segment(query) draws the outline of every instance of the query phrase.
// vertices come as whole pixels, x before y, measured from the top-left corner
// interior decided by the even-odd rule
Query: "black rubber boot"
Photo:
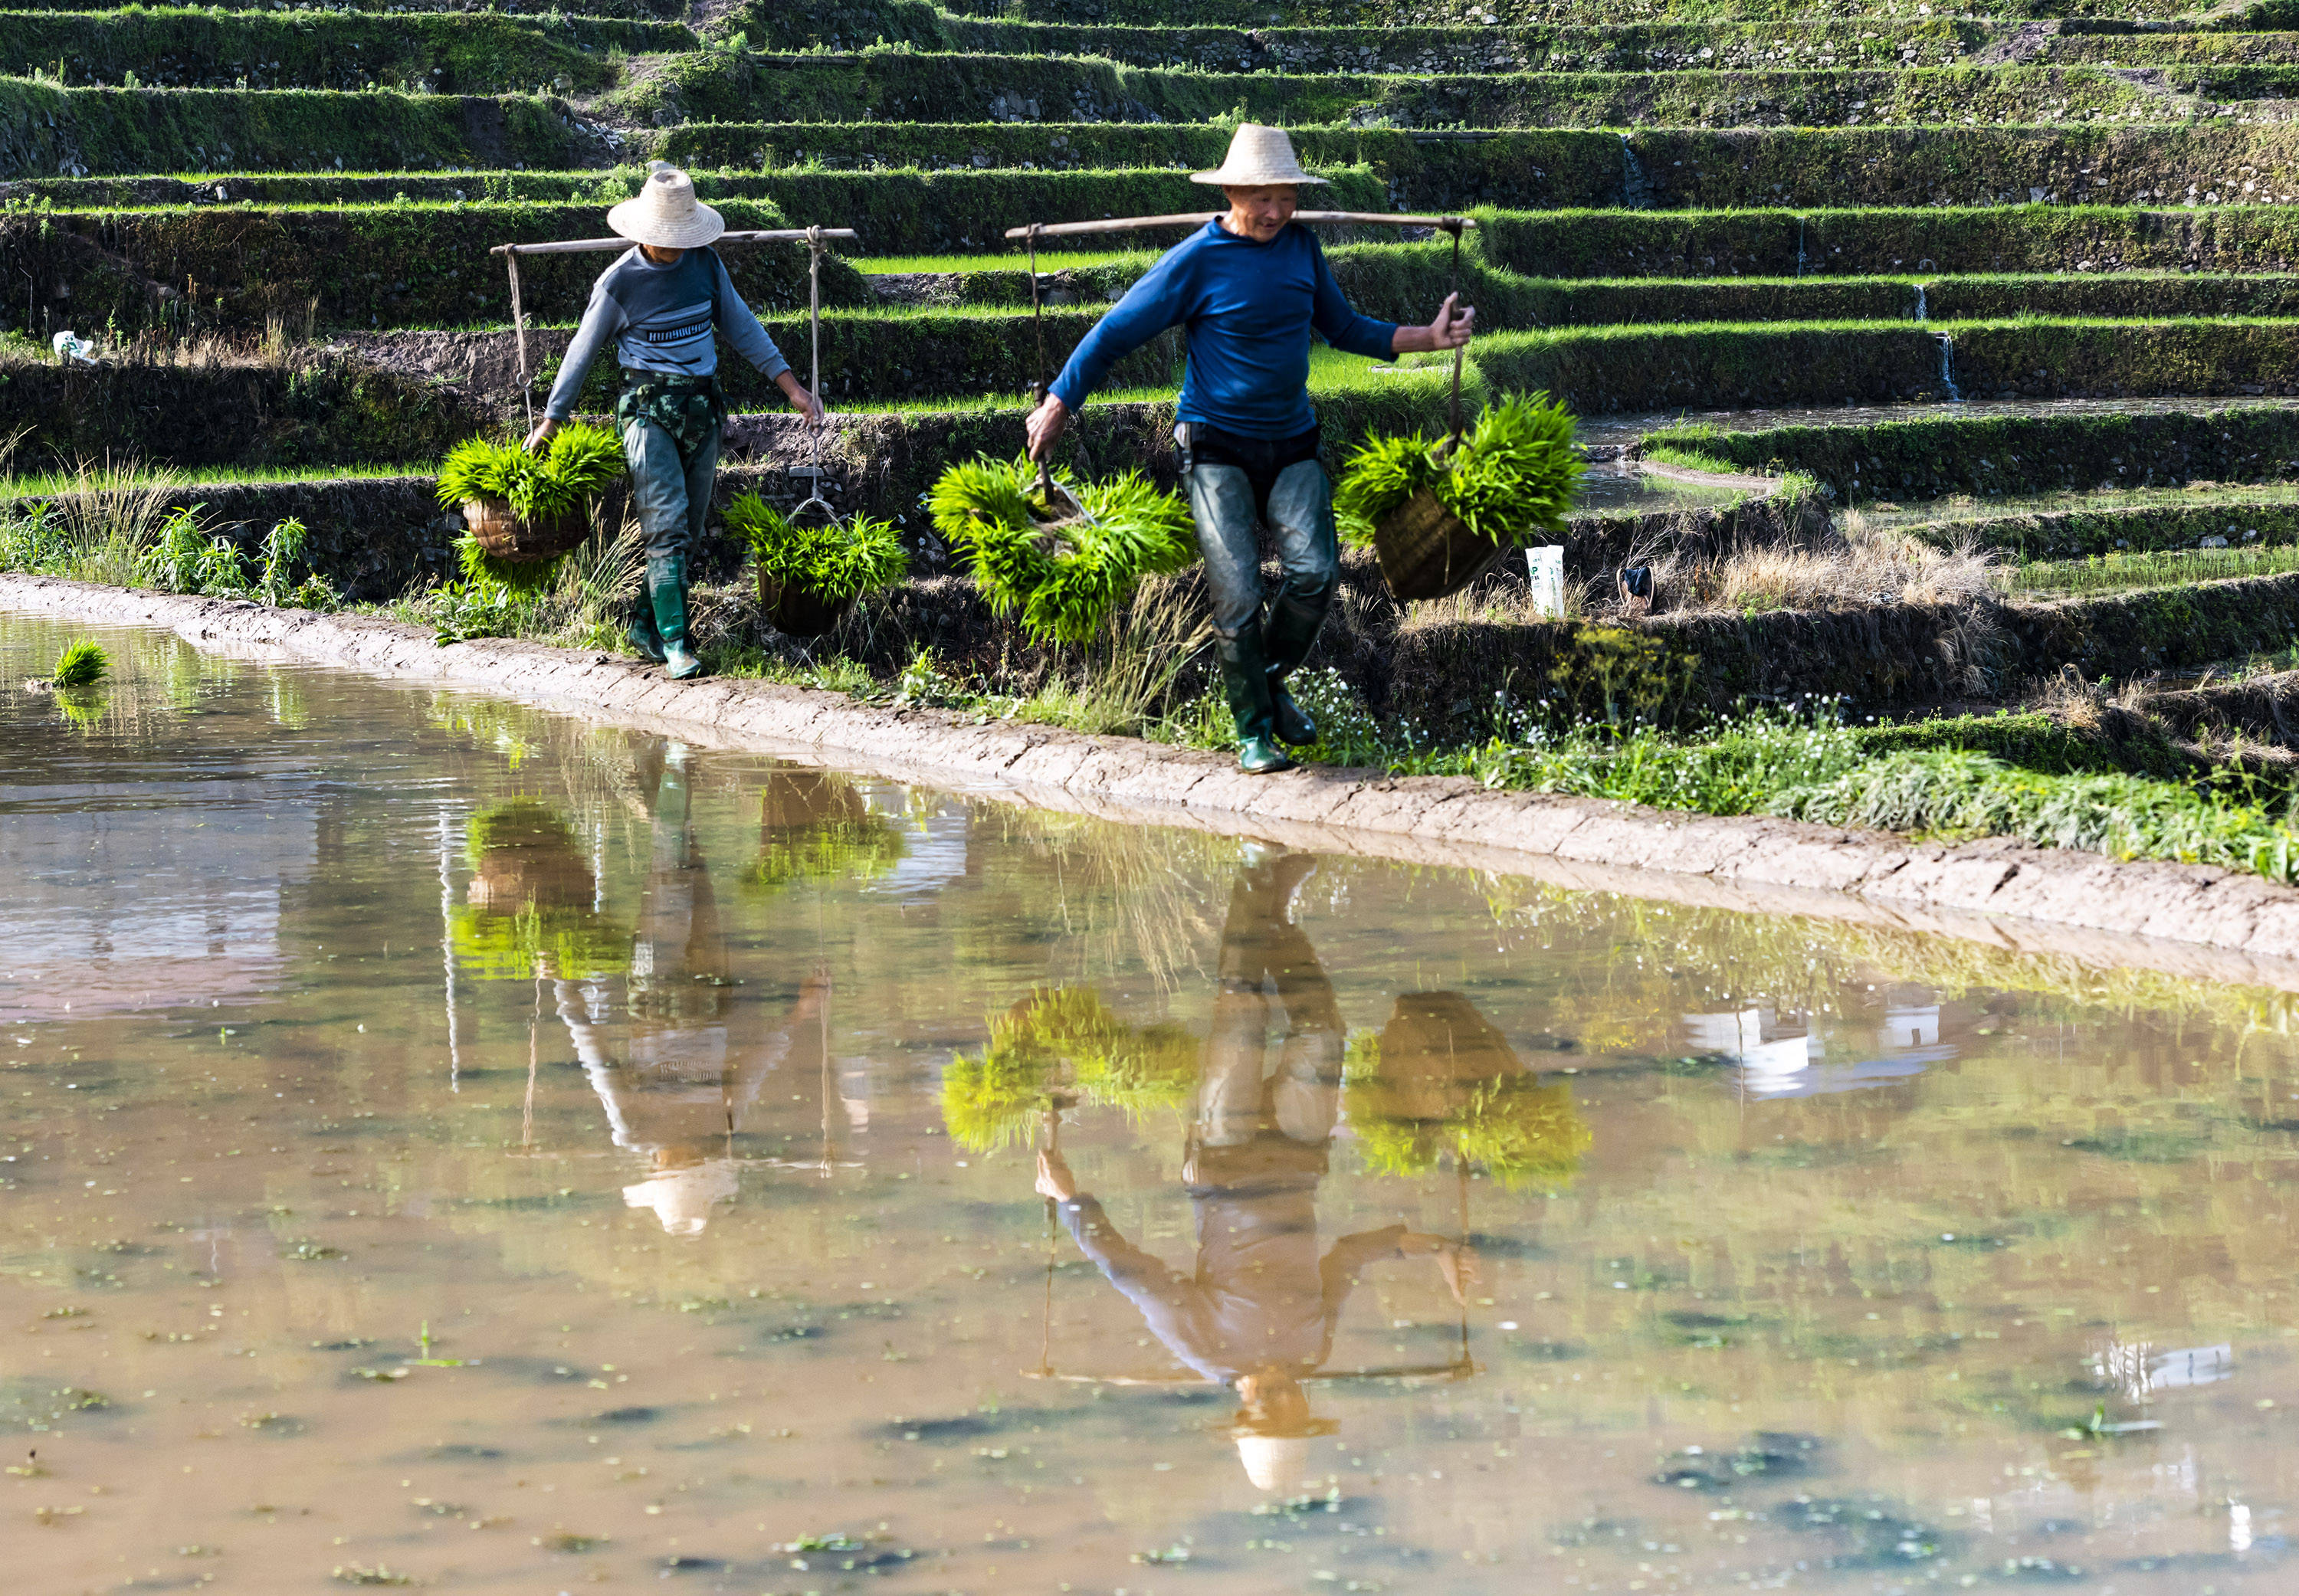
[[[1249,773],[1262,773],[1291,768],[1292,763],[1274,742],[1274,724],[1269,676],[1257,623],[1251,623],[1233,639],[1217,639],[1216,646],[1226,696],[1240,742],[1240,768]]]
[[[1285,685],[1284,679],[1273,666],[1268,673],[1268,684],[1274,735],[1280,741],[1293,747],[1309,747],[1319,740],[1319,731],[1313,718],[1299,706]]]
[[[674,680],[685,680],[703,674],[705,666],[688,647],[685,566],[684,555],[651,556],[648,561],[648,589],[657,632],[660,637],[668,675]]]

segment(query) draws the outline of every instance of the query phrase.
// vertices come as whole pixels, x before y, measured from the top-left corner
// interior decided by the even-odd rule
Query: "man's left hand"
[[[1448,295],[1428,329],[1433,349],[1443,350],[1465,346],[1473,335],[1475,313],[1473,306],[1457,306],[1457,293]]]

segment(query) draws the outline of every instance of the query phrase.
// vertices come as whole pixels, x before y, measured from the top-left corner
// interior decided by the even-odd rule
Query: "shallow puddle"
[[[200,656],[166,636],[110,634],[118,679],[69,701],[19,690],[65,633],[13,620],[0,626],[7,757],[0,786],[0,1509],[11,1591],[311,1592],[367,1584],[478,1592],[1451,1592],[2049,1588],[2187,1595],[2288,1590],[2298,1080],[2286,999],[1816,922],[1767,919],[1089,822],[724,755],[502,703]]]

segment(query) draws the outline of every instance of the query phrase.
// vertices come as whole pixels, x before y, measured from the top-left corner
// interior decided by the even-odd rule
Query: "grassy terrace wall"
[[[1790,426],[1738,432],[1697,427],[1653,434],[1650,442],[1679,442],[1745,468],[1787,468],[1812,475],[1833,493],[1847,499],[1929,498],[1955,493],[2029,493],[2110,486],[2175,485],[2195,480],[2255,483],[2299,475],[2299,408],[2238,404],[2124,415],[1966,415],[1945,410],[1937,416],[1857,426]]]
[[[607,102],[638,121],[745,120],[769,114],[791,121],[1024,120],[1037,122],[1202,121],[1232,114],[1280,124],[1365,123],[1435,128],[1827,126],[1864,121],[1913,123],[2014,122],[2097,117],[2186,121],[2206,102],[2288,95],[2299,83],[2299,67],[2195,65],[2159,68],[2143,86],[2106,69],[2083,66],[1710,72],[1295,75],[1177,71],[1075,59],[876,51],[846,57],[713,54],[678,56]]]
[[[486,253],[492,244],[598,235],[604,231],[595,206],[480,203],[300,210],[267,209],[0,215],[0,250],[27,278],[28,290],[57,325],[112,326],[131,332],[149,325],[261,327],[271,316],[326,326],[444,326],[510,318],[508,275],[502,261]],[[762,312],[804,305],[808,292],[805,252],[797,246],[729,246],[723,255],[740,290]],[[601,253],[530,257],[520,264],[523,296],[530,314],[578,314],[593,277],[614,257]],[[829,260],[822,270],[826,304],[870,303],[873,295],[851,267]],[[779,211],[762,202],[727,202],[724,209],[733,227],[784,226]]]
[[[618,140],[550,98],[516,95],[488,97],[304,91],[255,95],[226,90],[71,88],[21,79],[0,79],[0,176],[19,177],[268,168],[284,170],[535,166],[566,168],[611,161]]]
[[[311,12],[274,13],[131,8],[88,14],[0,12],[0,69],[28,74],[37,69],[74,85],[159,87],[353,89],[382,87],[461,94],[514,91],[597,92],[619,81],[609,52],[693,49],[689,30],[662,24],[556,16],[519,20],[491,12],[405,17]]]

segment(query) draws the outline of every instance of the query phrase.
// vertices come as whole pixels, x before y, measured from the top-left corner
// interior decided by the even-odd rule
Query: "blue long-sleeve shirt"
[[[1316,424],[1306,388],[1313,327],[1338,350],[1374,357],[1388,357],[1397,325],[1360,315],[1348,304],[1309,227],[1291,224],[1266,245],[1230,233],[1216,219],[1166,253],[1114,307],[1075,349],[1050,391],[1074,414],[1118,360],[1171,327],[1186,325],[1188,361],[1176,419],[1211,426],[1243,438],[1294,438]]]
[[[592,362],[611,340],[625,368],[670,376],[704,376],[715,374],[718,358],[713,331],[724,333],[734,348],[771,380],[788,369],[788,364],[736,290],[720,257],[709,248],[688,249],[670,266],[657,265],[635,246],[601,274],[550,395],[544,415],[558,421],[569,418]]]

